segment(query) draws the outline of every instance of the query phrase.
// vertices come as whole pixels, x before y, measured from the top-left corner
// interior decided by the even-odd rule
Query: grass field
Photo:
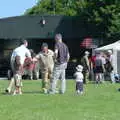
[[[75,84],[73,80],[67,80],[67,90],[65,94],[58,94],[54,95],[44,94],[40,93],[40,87],[41,89],[40,81],[23,81],[24,86],[23,89],[23,95],[13,96],[4,94],[4,90],[7,86],[9,81],[5,80],[0,80],[0,87],[1,91],[0,96],[0,120],[120,120],[120,94],[117,90],[120,86],[120,84],[115,84],[105,83],[98,86],[94,84],[89,84],[85,85],[85,92],[82,96],[78,95],[75,94],[74,88]]]

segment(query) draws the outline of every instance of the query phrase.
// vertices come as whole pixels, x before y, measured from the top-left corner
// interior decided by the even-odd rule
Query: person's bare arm
[[[54,53],[55,60],[58,56],[58,49],[55,49],[55,55]]]
[[[33,62],[37,62],[40,58],[40,55],[38,53],[32,60]]]
[[[70,54],[68,52],[67,58],[67,62],[68,62],[70,58]]]

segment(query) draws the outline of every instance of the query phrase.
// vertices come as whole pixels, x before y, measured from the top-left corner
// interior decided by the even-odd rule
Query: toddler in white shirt
[[[82,73],[83,67],[82,65],[78,65],[76,68],[76,73],[75,71],[74,75],[76,82],[76,90],[77,94],[83,94],[83,78],[84,78]]]

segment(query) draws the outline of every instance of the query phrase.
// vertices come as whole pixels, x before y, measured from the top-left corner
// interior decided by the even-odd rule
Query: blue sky
[[[0,18],[2,18],[16,16],[22,15],[25,11],[26,9],[30,8],[35,5],[37,0],[0,0]]]

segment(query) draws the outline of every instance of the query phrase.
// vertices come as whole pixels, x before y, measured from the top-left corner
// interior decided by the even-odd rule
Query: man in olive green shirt
[[[89,59],[88,58],[90,53],[87,51],[85,51],[84,55],[81,60],[81,64],[83,67],[83,69],[84,81],[83,81],[85,85],[89,80],[89,78],[90,66]]]

